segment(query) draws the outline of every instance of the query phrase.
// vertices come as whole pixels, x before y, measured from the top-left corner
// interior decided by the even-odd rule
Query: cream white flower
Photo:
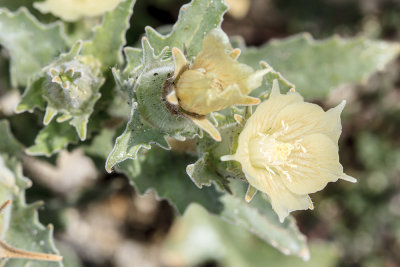
[[[269,196],[272,206],[282,222],[291,211],[298,210],[313,209],[313,203],[308,195],[324,188],[328,183],[343,179],[350,182],[357,182],[354,178],[344,174],[342,166],[339,162],[338,149],[338,140],[341,133],[341,124],[340,115],[345,105],[345,101],[324,113],[322,108],[315,104],[305,102],[299,93],[290,92],[285,95],[280,94],[278,83],[275,79],[269,99],[258,106],[255,112],[247,121],[239,137],[236,154],[224,156],[220,160],[234,160],[240,162],[243,171],[250,185],[246,198],[249,202],[258,189]]]
[[[43,13],[50,13],[66,21],[73,22],[85,17],[94,17],[99,16],[103,14],[107,11],[111,11],[118,5],[121,0],[47,0],[43,2],[35,2],[34,7]]]
[[[204,38],[201,52],[196,56],[192,65],[189,64],[181,51],[177,48],[172,49],[175,61],[175,71],[174,78],[175,90],[169,95],[168,100],[172,103],[179,104],[187,113],[197,115],[191,117],[200,127],[205,126],[209,128],[202,128],[210,133],[210,124],[203,121],[201,126],[197,123],[198,119],[212,112],[221,110],[234,105],[254,105],[260,102],[258,98],[248,96],[249,93],[261,85],[263,76],[270,70],[266,69],[255,71],[248,65],[239,63],[237,59],[240,54],[240,49],[233,49],[227,36],[220,29],[214,29]]]

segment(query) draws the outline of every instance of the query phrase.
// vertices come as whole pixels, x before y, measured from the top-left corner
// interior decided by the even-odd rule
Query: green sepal
[[[143,65],[142,66],[143,53],[142,49],[130,47],[125,47],[124,50],[125,57],[127,62],[125,67],[123,71],[124,75],[128,76],[129,77],[138,72],[138,71]]]
[[[44,109],[45,102],[47,102],[46,110],[43,123],[47,126],[58,114],[57,122],[63,122],[69,120],[69,124],[75,128],[80,140],[85,140],[87,135],[87,124],[96,103],[101,95],[99,91],[105,80],[100,71],[100,63],[93,57],[81,55],[82,42],[78,41],[71,49],[68,53],[62,54],[51,64],[44,68],[42,74],[34,77],[25,91],[17,108],[17,112],[27,111],[32,112],[36,108]],[[64,89],[64,80],[66,80],[71,89]],[[71,87],[75,86],[79,89],[74,92]],[[42,152],[47,155],[50,152],[46,150]],[[71,101],[81,101],[76,104]],[[40,152],[35,150],[36,153]]]
[[[213,161],[209,159],[210,155],[206,151],[194,164],[190,164],[186,167],[186,171],[188,175],[192,180],[200,189],[204,186],[211,186],[213,183],[218,186],[220,190],[230,192],[229,183],[227,179],[223,177],[215,171],[216,166],[213,166]]]
[[[143,58],[143,67],[133,89],[135,92],[135,97],[138,104],[138,108],[142,122],[174,138],[181,140],[185,138],[192,138],[199,134],[199,129],[174,106],[170,104],[166,101],[166,96],[168,88],[171,84],[171,78],[174,72],[174,60],[170,57],[163,59],[166,49],[156,57],[154,51],[146,38],[142,38]]]

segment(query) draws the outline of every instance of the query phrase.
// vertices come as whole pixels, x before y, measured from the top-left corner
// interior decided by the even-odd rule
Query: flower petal
[[[215,110],[210,110],[205,107],[205,103],[209,97],[207,94],[207,90],[211,88],[210,82],[203,73],[197,70],[188,70],[183,72],[179,79],[177,83],[176,90],[176,94],[178,98],[179,103],[183,109],[202,115],[208,114],[210,112]]]
[[[265,193],[269,196],[273,210],[277,213],[281,222],[288,216],[291,211],[312,209],[314,208],[310,197],[306,194],[299,195],[292,192],[288,189],[282,181],[282,178],[277,175],[271,174],[266,171],[267,170],[253,168],[253,176],[245,172],[246,177],[251,185],[257,189]]]
[[[279,90],[279,86],[277,80],[274,80],[272,90],[269,99],[260,104],[257,108],[253,115],[247,120],[246,125],[243,130],[239,138],[239,146],[244,143],[245,143],[253,137],[258,135],[260,133],[264,134],[268,132],[271,128],[274,120],[279,112],[287,106],[294,103],[303,103],[303,98],[297,93],[289,93],[285,95],[280,94]],[[248,145],[246,143],[246,148]]]
[[[296,140],[302,136],[317,133],[325,134],[335,143],[337,143],[342,130],[340,116],[345,104],[344,100],[342,103],[326,112],[319,106],[315,104],[303,102],[294,103],[287,106],[279,112],[275,119],[272,127],[274,130],[278,129],[282,129],[282,124],[287,125],[288,126],[287,130],[280,140],[285,141]]]
[[[254,71],[250,66],[238,62],[232,57],[231,53],[227,53],[227,51],[232,50],[237,54],[237,50],[233,50],[229,42],[229,41],[224,33],[218,30],[214,30],[207,35],[203,41],[202,51],[196,56],[192,69],[201,68],[205,69],[208,73],[215,73],[224,86],[226,87],[237,82],[242,94],[246,95],[256,88],[260,86],[262,81],[262,77],[266,72],[263,70],[255,75]],[[250,84],[251,88],[248,87]]]
[[[282,166],[282,169],[287,172],[289,176],[285,175],[281,173],[281,176],[287,188],[289,188],[293,193],[300,194],[309,194],[320,190],[324,188],[328,182],[333,182],[341,178],[348,180],[348,176],[343,173],[343,166],[339,163],[338,146],[330,138],[322,134],[312,134],[303,137],[300,143],[305,150],[299,149],[292,151],[289,157],[290,163],[294,166]]]

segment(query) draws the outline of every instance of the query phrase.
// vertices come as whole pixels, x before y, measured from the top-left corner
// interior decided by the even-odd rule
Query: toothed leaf
[[[26,8],[21,8],[15,12],[11,12],[4,8],[0,10],[0,44],[4,46],[9,52],[11,59],[10,70],[12,86],[23,86],[27,85],[29,77],[36,73],[40,72],[42,68],[49,63],[61,52],[67,49],[67,45],[62,28],[60,23],[56,23],[45,25],[41,23],[28,12]]]
[[[133,12],[133,7],[135,3],[135,0],[123,0],[114,10],[107,12],[104,16],[102,24],[95,29],[94,36],[92,40],[84,44],[82,55],[93,55],[103,63],[103,69],[107,69],[111,66],[122,63],[122,48],[126,42],[125,34],[129,26],[130,18]]]
[[[22,146],[12,135],[8,121],[4,120],[0,120],[0,153],[5,153],[11,156],[17,156],[18,153],[22,150]]]
[[[39,155],[50,156],[55,153],[66,147],[70,143],[75,143],[78,141],[78,137],[76,133],[74,128],[70,126],[68,122],[58,123],[54,120],[48,125],[40,131],[35,140],[35,144],[27,149],[26,152],[31,155]]]
[[[198,159],[195,163],[188,165],[186,168],[187,173],[194,183],[200,188],[204,186],[209,186],[213,183],[217,185],[221,190],[225,190],[230,191],[227,180],[221,176],[215,171],[215,167],[212,164],[214,163],[208,158],[210,157],[208,153],[204,153],[202,157]]]
[[[172,58],[163,59],[163,53],[155,57],[152,47],[145,39],[142,43],[143,49],[143,63],[144,67],[140,74],[136,83],[136,92],[135,97],[138,104],[138,109],[142,122],[159,131],[167,135],[180,139],[187,137],[193,137],[200,132],[196,126],[173,106],[165,100],[167,92],[169,80],[174,72],[174,63]]]
[[[11,204],[4,208],[0,216],[0,240],[8,246],[14,248],[28,252],[44,253],[49,254],[59,254],[54,245],[52,235],[53,228],[51,226],[45,227],[38,221],[37,208],[42,204],[38,203],[27,205],[25,202],[25,190],[31,186],[31,181],[23,176],[21,163],[17,159],[22,147],[12,136],[7,121],[0,121],[0,203],[2,204],[9,200]],[[2,259],[0,262],[2,266],[12,267],[17,266],[36,266],[51,267],[62,266],[62,262],[48,262],[15,258],[15,251],[7,251],[3,244],[0,244],[0,252]],[[4,257],[13,257],[8,259]]]
[[[108,157],[106,164],[106,170],[111,172],[111,168],[116,164],[130,158],[135,160],[140,149],[150,149],[152,144],[156,144],[166,149],[169,149],[169,146],[164,137],[163,133],[146,125],[141,122],[139,112],[136,107],[137,106],[136,102],[133,106],[131,113],[131,119],[128,123],[126,128],[122,135],[118,137],[113,148],[113,149]]]
[[[205,35],[211,30],[220,26],[223,14],[226,12],[227,8],[223,0],[193,0],[181,8],[178,19],[170,33],[166,35],[162,35],[157,32],[151,27],[146,27],[146,34],[150,43],[154,48],[156,54],[159,54],[166,46],[179,48],[182,52],[186,49],[188,58],[195,56],[200,52],[202,45],[202,41]]]
[[[400,48],[399,44],[382,41],[369,40],[362,37],[350,39],[343,39],[339,37],[334,37],[321,41],[317,41],[307,34],[302,34],[280,40],[274,40],[259,48],[249,48],[243,50],[238,60],[254,67],[258,66],[260,61],[265,61],[292,83],[296,85],[296,90],[307,98],[314,98],[325,97],[333,89],[344,83],[352,83],[365,82],[369,75],[377,71],[382,70],[387,63],[397,57],[400,52]]]
[[[213,214],[218,215],[224,220],[239,226],[250,231],[286,254],[291,254],[306,258],[308,254],[308,251],[304,236],[300,233],[291,217],[282,224],[268,202],[262,194],[257,194],[250,205],[244,201],[246,185],[238,181],[232,181],[232,188],[234,195],[217,191],[214,186],[199,188],[195,186],[185,172],[185,168],[189,163],[195,160],[187,155],[177,155],[155,147],[150,150],[139,153],[137,160],[128,160],[123,162],[118,165],[117,169],[125,173],[138,191],[142,194],[152,188],[160,198],[167,199],[182,214],[191,203],[196,203],[200,204]]]

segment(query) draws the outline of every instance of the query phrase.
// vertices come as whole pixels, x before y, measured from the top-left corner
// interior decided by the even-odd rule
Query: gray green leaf
[[[259,48],[252,48],[244,49],[238,60],[254,67],[258,66],[260,61],[265,61],[292,83],[296,85],[296,90],[302,94],[305,98],[318,98],[327,96],[330,91],[342,84],[364,82],[373,73],[382,69],[387,63],[395,58],[400,52],[400,48],[399,44],[382,41],[371,40],[361,37],[350,39],[343,39],[336,36],[325,40],[319,41],[314,40],[309,34],[302,34],[280,40],[274,40]]]
[[[40,131],[35,140],[35,144],[27,149],[26,152],[31,155],[43,155],[48,157],[66,147],[70,143],[78,143],[78,137],[75,131],[75,129],[70,126],[68,122],[59,123],[54,120],[52,122]]]
[[[137,80],[134,88],[136,92],[135,96],[138,103],[138,108],[142,122],[168,135],[178,139],[182,139],[186,137],[192,138],[199,133],[199,129],[174,106],[170,104],[165,100],[170,80],[174,72],[174,62],[172,58],[163,59],[164,51],[157,56],[154,55],[154,51],[145,37],[142,41],[143,53],[143,63],[144,67]]]
[[[103,68],[104,70],[116,64],[121,64],[123,59],[122,54],[122,48],[126,42],[125,34],[129,26],[130,18],[133,12],[133,7],[135,3],[135,0],[124,0],[113,10],[106,13],[101,24],[94,31],[94,36],[92,40],[84,44],[82,55],[93,55],[99,59],[103,64]]]
[[[223,0],[192,0],[191,2],[181,7],[178,19],[170,33],[166,35],[160,35],[157,31],[150,27],[146,27],[146,34],[150,43],[153,47],[157,55],[166,47],[177,47],[182,51],[186,50],[188,58],[195,56],[200,52],[202,45],[202,41],[205,35],[211,30],[220,26],[227,8]]]
[[[1,266],[13,267],[16,266],[40,266],[49,267],[62,266],[62,263],[56,262],[42,262],[25,259],[18,259],[11,253],[18,254],[14,251],[7,251],[4,246],[10,247],[30,253],[31,252],[51,254],[59,254],[53,243],[52,234],[53,230],[52,226],[45,227],[38,222],[37,208],[42,205],[40,202],[28,205],[25,202],[25,189],[31,186],[31,181],[23,176],[22,165],[17,159],[20,154],[22,147],[12,136],[7,121],[0,121],[0,203],[2,204],[10,200],[10,204],[0,213],[0,223],[1,255],[12,257],[9,259],[3,258],[0,262]]]
[[[256,195],[249,205],[244,199],[246,186],[243,182],[231,180],[233,195],[216,190],[214,186],[199,188],[194,185],[187,175],[185,171],[186,166],[195,160],[194,158],[184,155],[176,154],[154,147],[150,150],[139,153],[136,160],[128,160],[123,162],[118,165],[117,169],[125,173],[138,191],[142,194],[151,189],[155,190],[158,196],[169,200],[172,205],[182,214],[191,203],[196,203],[200,204],[210,212],[233,224],[238,225],[242,228],[252,232],[281,251],[287,254],[291,254],[306,258],[308,254],[305,238],[298,230],[294,223],[294,219],[291,217],[282,224],[268,202],[262,194]]]
[[[178,258],[182,266],[200,266],[205,263],[210,261],[214,261],[223,266],[235,267],[250,266],[309,267],[331,267],[338,266],[340,255],[340,250],[336,245],[318,241],[311,242],[310,247],[311,260],[307,261],[291,256],[282,257],[282,254],[249,232],[243,231],[236,225],[228,225],[222,220],[207,213],[207,211],[197,205],[192,205],[184,215],[183,217],[176,220],[163,245],[163,252],[165,260],[164,264],[168,265]]]
[[[9,122],[6,120],[0,120],[0,153],[5,153],[11,156],[15,156],[22,150],[22,146],[12,135],[10,128]]]
[[[47,25],[41,23],[28,12],[26,8],[22,7],[17,12],[11,12],[6,9],[0,9],[0,42],[9,52],[11,59],[10,74],[11,72],[11,80],[13,87],[18,85],[25,86],[28,82],[28,78],[37,73],[46,65],[52,61],[59,53],[67,49],[67,43],[64,37],[63,29],[61,23],[54,23]]]
[[[122,135],[117,138],[114,146],[112,150],[107,159],[106,166],[106,170],[110,172],[112,167],[116,164],[125,160],[129,158],[136,159],[137,154],[141,148],[147,149],[151,149],[151,144],[156,144],[166,149],[170,148],[164,137],[163,133],[146,125],[141,122],[139,112],[137,108],[137,103],[133,103],[131,114],[131,118],[128,123],[126,128]]]

